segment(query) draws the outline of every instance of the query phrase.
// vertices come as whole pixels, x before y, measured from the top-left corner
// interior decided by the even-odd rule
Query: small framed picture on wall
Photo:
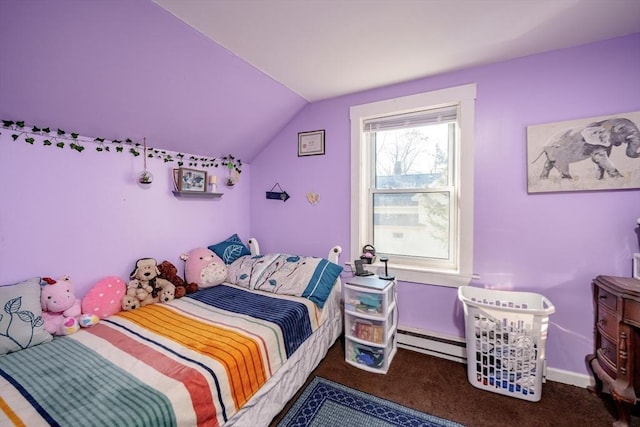
[[[316,130],[314,131],[302,132],[298,133],[298,156],[300,157],[304,156],[325,155],[325,130]]]

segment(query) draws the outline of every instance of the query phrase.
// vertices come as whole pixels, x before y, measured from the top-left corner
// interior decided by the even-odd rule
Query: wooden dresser
[[[588,355],[585,359],[595,375],[596,383],[595,392],[599,395],[604,391],[608,391],[615,401],[619,419],[612,425],[620,427],[629,425],[630,413],[640,394],[636,389],[640,389],[640,279],[606,276],[598,276],[593,281],[593,292],[595,315],[595,353]]]

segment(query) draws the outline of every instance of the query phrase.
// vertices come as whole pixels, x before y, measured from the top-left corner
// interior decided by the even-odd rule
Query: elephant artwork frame
[[[640,188],[640,111],[527,126],[527,188],[529,193],[635,189]]]

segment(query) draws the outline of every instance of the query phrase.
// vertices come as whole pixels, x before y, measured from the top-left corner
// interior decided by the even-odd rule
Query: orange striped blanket
[[[308,299],[262,293],[225,285],[220,285],[165,304],[156,304],[121,313],[103,320],[99,324],[66,337],[56,337],[53,341],[0,357],[0,425],[108,426],[123,425],[150,426],[221,426],[273,375],[304,340],[319,326],[320,310]]]

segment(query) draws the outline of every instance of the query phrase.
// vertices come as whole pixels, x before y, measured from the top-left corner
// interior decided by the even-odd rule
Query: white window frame
[[[358,259],[363,246],[369,243],[373,232],[369,228],[369,218],[373,217],[373,205],[370,195],[370,189],[373,164],[369,148],[366,144],[362,129],[365,120],[386,115],[399,114],[457,104],[459,108],[458,113],[458,138],[454,152],[454,168],[456,187],[456,211],[452,216],[455,235],[455,264],[449,268],[429,268],[417,263],[394,262],[392,255],[377,253],[389,257],[388,267],[390,271],[398,280],[419,283],[456,287],[468,284],[473,277],[473,152],[476,84],[468,84],[460,86],[354,106],[350,107],[351,131],[351,240],[351,259]],[[374,267],[381,267],[379,260]]]

